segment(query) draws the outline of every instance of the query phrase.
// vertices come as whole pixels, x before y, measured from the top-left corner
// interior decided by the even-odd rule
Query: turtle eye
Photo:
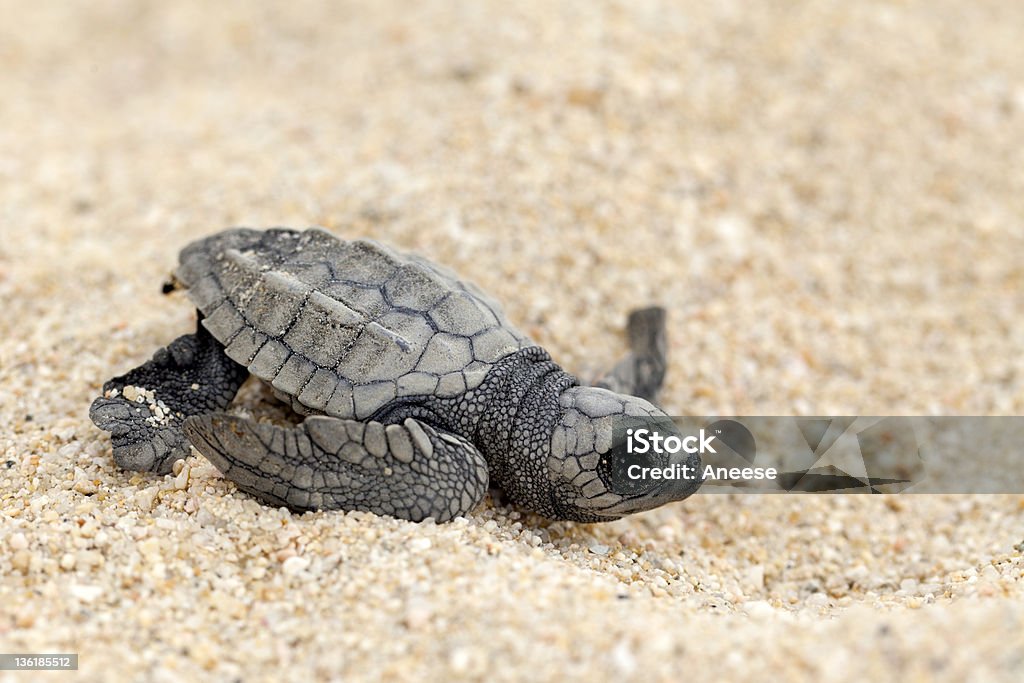
[[[644,494],[653,487],[653,481],[630,476],[636,466],[645,467],[651,467],[650,455],[634,453],[630,451],[628,434],[623,430],[616,430],[612,442],[611,448],[600,456],[596,470],[598,475],[610,490],[617,494],[625,496],[635,496]]]

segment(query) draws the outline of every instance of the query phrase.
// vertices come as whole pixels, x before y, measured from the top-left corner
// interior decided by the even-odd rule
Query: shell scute
[[[451,270],[415,255],[401,253],[370,240],[344,241],[319,228],[300,232],[283,229],[261,231],[239,229],[222,232],[189,245],[182,252],[176,275],[188,289],[198,308],[211,319],[203,323],[226,348],[226,353],[298,407],[339,417],[361,419],[399,397],[434,394],[454,395],[474,389],[494,362],[529,343],[527,337],[508,324],[496,303],[471,284],[460,281]]]

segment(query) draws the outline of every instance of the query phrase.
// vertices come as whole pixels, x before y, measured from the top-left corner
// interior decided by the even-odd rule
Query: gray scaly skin
[[[664,310],[657,308],[634,311],[629,322],[631,353],[594,387],[583,386],[506,320],[497,302],[444,267],[368,240],[343,241],[318,228],[304,231],[231,229],[190,244],[181,253],[175,280],[199,309],[198,332],[177,339],[142,366],[107,382],[89,412],[94,423],[112,434],[114,459],[123,468],[165,473],[194,446],[241,489],[266,502],[296,510],[325,509],[362,510],[417,521],[430,517],[441,523],[473,510],[491,486],[500,489],[511,503],[550,518],[589,522],[607,521],[688,497],[701,481],[660,481],[638,489],[617,490],[610,463],[623,446],[612,437],[615,421],[628,418],[664,425],[665,414],[652,404],[665,372]],[[296,427],[281,427],[223,413],[249,373],[270,384],[276,395],[307,418]],[[698,455],[665,456],[655,465],[686,464],[699,471]]]

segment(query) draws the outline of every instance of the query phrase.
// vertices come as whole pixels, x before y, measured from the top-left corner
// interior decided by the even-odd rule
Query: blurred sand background
[[[22,3],[3,0],[0,11],[0,652],[80,652],[79,680],[570,680],[875,679],[1012,681],[1024,670],[1024,496],[704,496],[605,526],[552,523],[488,502],[467,518],[441,527],[339,512],[298,516],[263,507],[234,489],[197,455],[169,478],[120,472],[86,410],[103,381],[132,367],[194,324],[189,305],[159,291],[185,242],[226,226],[324,225],[344,236],[367,235],[442,261],[502,300],[510,317],[571,370],[588,377],[624,352],[624,314],[636,305],[660,301],[670,312],[671,367],[663,404],[670,413],[799,415],[1018,414],[1024,407],[1024,39],[1024,4],[1008,2],[571,2]],[[263,395],[247,385],[238,402],[251,408]]]

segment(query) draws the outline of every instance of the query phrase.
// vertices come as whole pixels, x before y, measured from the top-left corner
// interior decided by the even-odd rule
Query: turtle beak
[[[619,502],[608,507],[593,510],[595,513],[612,517],[620,517],[624,515],[650,510],[665,504],[683,500],[697,491],[703,482],[701,457],[698,453],[690,454],[682,453],[680,458],[673,458],[672,464],[675,472],[687,472],[691,476],[671,479],[662,479],[652,486],[639,493],[625,497]]]

